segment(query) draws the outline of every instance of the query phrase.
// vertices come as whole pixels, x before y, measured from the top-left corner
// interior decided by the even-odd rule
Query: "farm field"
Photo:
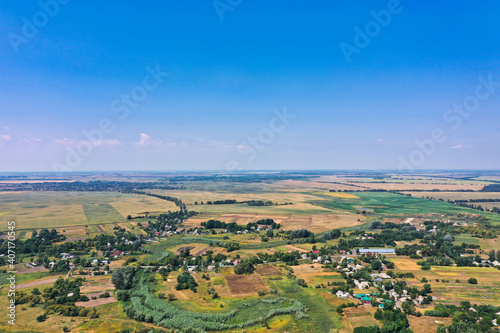
[[[451,324],[451,318],[440,318],[424,316],[420,317],[413,316],[409,316],[410,325],[414,333],[422,333],[435,332],[440,324],[447,325]]]
[[[0,206],[3,214],[0,215],[0,230],[6,230],[7,221],[16,220],[18,229],[33,229],[78,226],[123,222],[128,215],[137,215],[146,211],[153,212],[165,212],[176,209],[175,205],[170,202],[151,197],[142,196],[112,192],[0,192]]]
[[[339,331],[342,333],[348,333],[353,331],[355,327],[368,326],[379,326],[379,322],[374,318],[374,314],[376,309],[370,306],[362,306],[355,308],[347,308],[344,310],[345,316],[342,321],[344,327]]]
[[[450,200],[463,200],[476,199],[500,199],[500,192],[402,192],[405,194],[411,194],[412,196],[421,198],[424,197],[432,197],[437,199]]]
[[[468,190],[477,191],[481,190],[484,186],[490,184],[489,182],[485,181],[457,180],[449,179],[438,179],[434,178],[424,179],[396,179],[386,178],[382,179],[362,178],[357,178],[353,177],[345,178],[340,177],[335,180],[347,185],[356,186],[364,189],[385,190],[395,190],[399,191],[412,190],[423,191],[427,190],[454,191]]]
[[[152,193],[177,197],[186,202],[189,208],[207,216],[224,219],[233,214],[237,223],[243,223],[245,214],[277,216],[288,216],[285,228],[289,230],[302,223],[306,223],[317,233],[332,227],[347,227],[361,224],[365,218],[356,213],[364,211],[372,214],[367,216],[372,219],[394,216],[440,214],[481,214],[489,217],[496,222],[500,222],[498,214],[485,213],[443,202],[421,199],[420,196],[430,195],[444,199],[463,198],[499,198],[495,192],[413,192],[411,197],[391,193],[377,192],[327,192],[324,188],[306,192],[311,187],[297,188],[284,188],[278,191],[269,187],[282,181],[264,185],[259,191],[253,192],[254,184],[218,184],[210,190],[206,190],[203,185],[197,183],[185,190],[149,190]],[[146,213],[153,214],[177,210],[172,202],[149,196],[118,193],[114,192],[40,192],[0,192],[0,230],[5,230],[5,221],[18,220],[18,229],[38,229],[45,226],[57,228],[76,226],[94,225],[123,222],[128,215],[135,216]],[[265,206],[250,206],[245,203],[208,205],[206,201],[234,199],[239,201],[256,200],[270,201],[279,205]],[[484,203],[485,206],[497,206],[498,203]],[[91,233],[100,230],[87,230]]]
[[[316,201],[312,202],[323,207],[336,210],[343,210],[349,212],[356,212],[362,210],[366,210],[387,216],[403,216],[408,215],[419,216],[433,214],[479,214],[487,216],[491,218],[495,221],[500,221],[498,214],[485,213],[440,201],[430,200],[391,193],[383,192],[353,192],[352,194],[360,198],[359,199],[351,198],[337,198],[328,196],[318,195],[320,198],[330,197],[329,200]]]
[[[392,259],[396,267],[395,272],[412,272],[418,280],[410,280],[413,286],[422,287],[423,283],[418,281],[425,277],[429,282],[434,290],[433,295],[437,297],[442,303],[449,304],[459,305],[461,301],[468,301],[480,304],[498,304],[500,300],[500,285],[497,283],[500,278],[500,271],[495,268],[467,267],[437,266],[433,266],[430,271],[421,270],[419,265],[416,263],[418,260],[401,257],[397,257]],[[476,278],[478,282],[477,286],[467,283],[469,278]],[[443,279],[450,282],[442,282]]]
[[[200,223],[210,219],[216,219],[228,223],[234,222],[241,225],[256,222],[261,219],[265,219],[269,218],[280,224],[284,230],[293,230],[302,228],[306,228],[314,232],[320,232],[340,228],[361,225],[366,219],[362,216],[351,214],[340,214],[288,215],[256,214],[246,213],[237,214],[227,213],[220,215],[212,215],[204,214],[189,219],[183,224],[187,227],[193,227],[200,226]]]

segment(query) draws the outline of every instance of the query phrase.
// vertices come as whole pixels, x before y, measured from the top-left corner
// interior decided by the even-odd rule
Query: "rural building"
[[[339,290],[339,291],[336,292],[337,297],[342,298],[348,298],[349,294]]]
[[[395,254],[395,250],[394,249],[380,248],[375,248],[373,249],[360,249],[358,250],[360,254],[365,254],[369,253],[374,254]]]

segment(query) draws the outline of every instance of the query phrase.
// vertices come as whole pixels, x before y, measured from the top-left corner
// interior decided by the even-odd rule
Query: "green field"
[[[390,216],[415,215],[438,214],[480,214],[491,218],[493,222],[500,222],[500,216],[497,214],[482,212],[440,201],[431,200],[386,192],[346,192],[360,197],[358,199],[344,198],[338,198],[325,195],[316,195],[324,200],[313,201],[310,203],[334,210],[342,210],[350,212],[357,212],[364,208],[375,213]]]
[[[463,243],[479,245],[480,243],[480,239],[476,237],[472,237],[472,235],[470,234],[461,234],[456,236],[455,235],[455,239],[454,244],[460,245]]]
[[[309,309],[308,314],[311,318],[309,320],[295,321],[290,322],[284,327],[284,331],[301,332],[316,332],[320,333],[324,332],[328,332],[332,329],[341,327],[340,320],[336,312],[336,307],[329,303],[325,298],[328,291],[309,288],[303,288],[297,285],[295,281],[291,280],[283,280],[279,281],[271,281],[269,282],[271,286],[277,288],[284,296],[299,300],[302,303]]]
[[[114,222],[121,221],[124,217],[117,212],[109,203],[88,203],[82,205],[89,224],[93,224]]]

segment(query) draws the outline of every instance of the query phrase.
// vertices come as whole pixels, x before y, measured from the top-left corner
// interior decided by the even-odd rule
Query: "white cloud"
[[[451,149],[457,149],[470,148],[473,146],[471,145],[465,145],[457,144],[457,145],[449,147],[446,148]]]
[[[61,139],[55,139],[52,141],[55,146],[75,146],[79,144],[77,143],[84,142],[88,142],[88,140],[79,140],[71,138],[65,138]],[[95,141],[91,142],[93,146],[99,147],[100,146],[116,146],[121,144],[122,143],[118,140],[114,139],[102,139],[104,140]]]
[[[233,149],[237,148],[242,145],[236,145],[230,142],[227,142],[215,140],[199,139],[197,144],[201,147],[213,148],[220,149]]]
[[[148,146],[157,146],[157,147],[162,145],[162,140],[158,139],[154,139],[150,136],[144,133],[141,133],[140,136],[140,140],[133,145],[135,146],[139,146],[143,147]]]
[[[78,140],[76,139],[66,138],[62,138],[64,139],[55,139],[53,140],[53,144],[57,146],[73,146],[77,144],[78,142]]]
[[[209,149],[234,149],[238,146],[232,143],[209,139],[201,138],[190,142],[182,140],[179,141],[174,139],[168,138],[154,138],[147,134],[141,132],[140,136],[139,141],[134,143],[134,146],[139,147],[148,147],[177,148]]]
[[[42,141],[41,139],[37,138],[32,138],[30,139],[23,139],[19,142],[27,144],[41,143]]]
[[[11,136],[7,134],[0,134],[0,138],[2,141],[6,141],[7,142],[11,140]]]
[[[379,141],[377,142],[383,142],[383,139],[381,138],[377,140]]]
[[[115,139],[105,139],[97,142],[93,142],[93,145],[96,146],[114,146],[121,145],[121,143],[119,140]]]

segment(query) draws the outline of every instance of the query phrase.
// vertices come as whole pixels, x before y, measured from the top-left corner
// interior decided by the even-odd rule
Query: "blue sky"
[[[325,1],[170,1],[141,3],[130,1],[69,1],[41,0],[52,5],[44,8],[37,2],[6,2],[0,9],[0,171],[105,170],[338,169],[396,169],[403,164],[411,168],[474,169],[498,169],[500,164],[499,108],[500,104],[500,50],[499,1],[483,1],[480,6],[470,2],[390,1],[329,2]],[[113,129],[89,142],[82,131],[96,131],[103,120]],[[138,98],[126,117],[116,109],[125,105],[121,97],[132,93]],[[472,103],[472,112],[447,113],[454,104]],[[367,35],[368,45],[356,44],[356,27]],[[390,14],[390,20],[378,24],[372,12]],[[346,59],[340,45],[347,44],[358,49]],[[440,128],[445,139],[435,140],[431,134]],[[284,110],[291,116],[284,122],[275,116]],[[148,77],[153,70],[161,73],[157,81]],[[145,91],[144,79],[154,88]],[[477,88],[485,98],[475,97]]]

